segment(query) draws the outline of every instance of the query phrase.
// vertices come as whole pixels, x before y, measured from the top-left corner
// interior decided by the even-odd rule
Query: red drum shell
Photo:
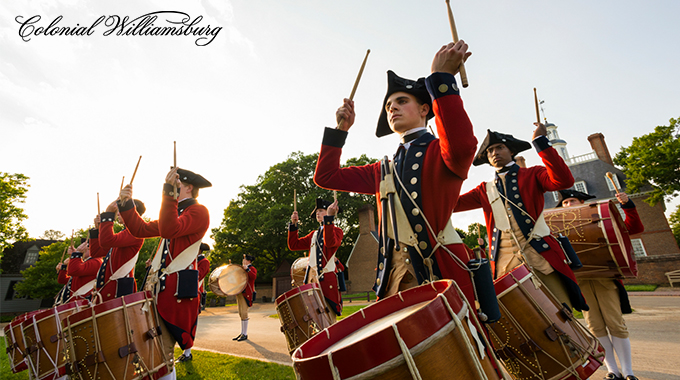
[[[23,336],[22,323],[32,316],[43,311],[44,310],[37,310],[20,315],[16,317],[4,328],[5,344],[7,349],[7,353],[9,357],[9,362],[11,370],[15,373],[20,372],[28,368],[25,356],[26,351],[24,338]]]
[[[275,304],[279,319],[282,325],[281,330],[286,338],[290,353],[319,331],[324,329],[332,324],[330,312],[325,303],[323,295],[320,286],[316,283],[311,283],[294,288],[287,292],[277,297]]]
[[[584,267],[574,271],[577,278],[636,278],[638,274],[637,265],[631,241],[623,220],[614,202],[608,200],[566,208],[558,208],[546,210],[544,214],[545,220],[553,233],[561,233],[569,238],[571,244],[578,255]]]
[[[368,371],[372,371],[367,378],[412,379],[411,375],[403,362],[398,363],[403,354],[392,326],[391,315],[410,308],[417,309],[399,320],[394,321],[401,338],[410,351],[415,347],[437,333],[448,324],[453,322],[447,303],[456,315],[468,308],[457,292],[455,284],[450,280],[442,280],[404,291],[365,308],[334,324],[302,344],[292,355],[294,367],[300,379],[309,379],[330,380],[334,378],[331,370],[330,359],[337,370],[339,377],[344,379],[360,375],[366,376]],[[450,346],[441,348],[436,341],[427,351],[413,357],[424,379],[447,374],[447,378],[466,379],[484,378],[478,373],[467,373],[462,366],[472,365],[472,360],[468,356],[468,352],[474,352],[479,357],[476,346],[469,348],[464,344],[464,354],[456,356]],[[351,342],[347,345],[332,349],[335,345],[347,338],[351,340],[353,333],[362,334],[359,330],[383,319],[390,321],[387,326]],[[487,354],[481,362],[487,377],[491,379],[498,379]],[[384,369],[389,373],[373,371],[380,366],[388,366],[390,361],[401,367]],[[441,341],[461,331],[456,327],[439,341]],[[461,319],[465,332],[470,339],[471,335],[466,321]],[[432,354],[441,356],[432,360]]]

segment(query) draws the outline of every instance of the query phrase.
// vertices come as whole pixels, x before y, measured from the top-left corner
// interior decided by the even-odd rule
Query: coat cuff
[[[134,203],[131,199],[127,199],[124,204],[121,204],[121,201],[118,201],[118,209],[122,214],[122,212],[130,210],[134,208]]]
[[[163,186],[163,195],[166,196],[174,197],[175,195],[175,188],[173,185],[166,183]],[[179,191],[179,189],[176,190]]]
[[[621,208],[624,209],[635,209],[636,207],[632,200],[629,198],[628,202],[625,202],[627,203],[621,205]]]
[[[78,258],[82,258],[83,254],[83,253],[78,251],[74,251],[71,255],[71,259]]]
[[[67,270],[67,266],[66,264],[62,264],[60,268],[61,271],[65,271]]]
[[[450,95],[460,95],[458,85],[457,87],[455,76],[449,73],[439,72],[435,72],[426,78],[425,83],[428,91],[433,101],[442,97]]]
[[[346,139],[348,135],[348,132],[333,128],[326,127],[324,133],[322,144],[338,148],[342,148],[344,146]]]
[[[335,216],[326,215],[325,217],[324,215],[324,225],[332,225],[334,221]]]
[[[89,238],[92,239],[98,239],[99,230],[97,229],[90,229],[89,232]]]
[[[290,222],[289,221],[288,227],[288,231],[296,231],[298,230],[298,226],[297,225]]]
[[[532,143],[538,153],[549,148],[553,146],[552,145],[546,136],[540,136],[536,137],[532,142]]]
[[[115,212],[105,212],[101,214],[101,223],[110,222],[114,222],[115,220]]]

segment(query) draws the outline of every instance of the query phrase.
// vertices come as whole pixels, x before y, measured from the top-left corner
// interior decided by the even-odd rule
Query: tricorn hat
[[[137,199],[133,199],[134,204],[137,211],[138,215],[143,215],[146,210],[146,208],[143,202]]]
[[[201,243],[200,247],[199,248],[199,252],[203,252],[210,251],[211,249],[209,245],[205,243]]]
[[[498,132],[487,130],[487,134],[475,156],[473,163],[474,166],[479,166],[485,164],[490,164],[488,160],[486,150],[492,145],[502,143],[512,152],[513,157],[520,152],[530,149],[531,145],[530,143],[516,138],[508,134],[503,134]]]
[[[330,205],[334,202],[327,201],[321,198],[317,198],[316,201],[316,206],[315,208],[310,215],[311,219],[316,219],[316,212],[318,209],[322,209],[327,210]],[[342,209],[338,207],[338,213],[340,213]]]
[[[177,171],[180,181],[187,184],[190,184],[197,188],[203,188],[210,187],[213,185],[206,179],[200,175],[185,169],[178,168]]]
[[[255,257],[249,254],[247,254],[243,257],[247,260],[251,262],[253,262],[255,259]]]
[[[420,78],[415,81],[400,77],[390,70],[387,71],[388,81],[388,85],[387,92],[384,99],[380,116],[378,122],[376,132],[376,137],[382,137],[391,134],[393,132],[389,125],[385,106],[389,97],[396,92],[404,92],[412,95],[419,99],[422,103],[428,104],[430,108],[427,117],[428,120],[434,116],[431,98],[425,84],[425,78]]]
[[[559,190],[558,203],[555,207],[562,207],[562,202],[566,199],[571,198],[575,198],[583,201],[596,198],[596,196],[585,193],[576,190],[570,189],[565,190]]]

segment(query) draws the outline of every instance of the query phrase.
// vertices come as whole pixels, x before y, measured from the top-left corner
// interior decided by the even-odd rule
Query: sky
[[[343,151],[343,160],[365,154],[376,159],[396,152],[398,136],[375,137],[375,129],[386,88],[386,72],[389,68],[405,78],[427,77],[436,50],[452,40],[444,0],[348,0],[340,2],[301,0],[162,0],[39,1],[3,0],[0,7],[0,171],[28,175],[30,188],[23,207],[28,218],[23,224],[34,239],[51,229],[65,233],[88,226],[96,215],[98,192],[102,210],[116,198],[123,175],[129,183],[139,156],[143,157],[134,181],[134,197],[146,202],[148,217],[158,216],[163,180],[173,162],[173,141],[177,142],[177,166],[200,173],[214,185],[201,191],[198,200],[210,210],[211,228],[218,227],[229,201],[237,197],[240,186],[253,184],[269,167],[286,159],[291,152],[318,153],[324,128],[335,126],[335,111],[349,95],[367,48],[372,50],[354,99],[357,116]],[[530,141],[535,117],[532,88],[536,87],[548,121],[556,125],[572,156],[592,152],[586,136],[601,131],[612,155],[658,125],[667,125],[670,118],[680,117],[680,30],[677,25],[680,3],[672,0],[630,1],[615,0],[555,2],[523,0],[451,1],[458,32],[473,53],[466,65],[470,86],[460,91],[479,142],[490,128]],[[106,23],[97,24],[87,36],[46,36],[33,33],[60,17],[57,26],[90,26],[101,16],[137,17],[159,11],[184,12],[201,27],[221,28],[208,44],[194,36],[163,36],[105,35]],[[491,167],[472,167],[463,192],[492,177]],[[459,229],[484,220],[481,210],[457,214],[453,222]],[[528,165],[541,164],[536,152],[524,152]],[[22,29],[21,23],[37,15],[41,19]],[[166,26],[165,18],[176,20],[176,16],[163,16],[156,23]],[[671,212],[679,202],[677,198],[667,206]]]

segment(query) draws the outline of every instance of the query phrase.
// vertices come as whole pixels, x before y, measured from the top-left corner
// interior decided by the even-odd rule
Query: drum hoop
[[[209,286],[211,290],[214,293],[222,297],[233,296],[240,294],[245,290],[248,285],[248,278],[247,273],[241,266],[234,264],[227,264],[217,268],[210,274],[209,281]],[[219,288],[219,278],[222,273],[231,266],[236,267],[241,269],[246,276],[245,280],[246,280],[242,288],[238,291],[226,292]]]
[[[612,259],[616,265],[616,269],[621,277],[628,277],[624,274],[622,269],[630,269],[630,261],[635,259],[627,254],[626,238],[630,239],[627,233],[625,235],[623,230],[619,227],[617,218],[613,213],[619,211],[615,209],[612,211],[613,204],[609,201],[603,201],[598,203],[598,211],[601,217],[601,227],[604,237],[606,237],[608,243],[607,247]],[[624,261],[626,265],[619,265],[623,264]]]
[[[512,276],[513,280],[514,283],[504,290],[499,294],[497,294],[497,298],[501,298],[511,291],[515,289],[535,275],[530,272],[523,277],[518,279],[518,278],[513,275]],[[508,274],[510,275],[513,273],[511,272]]]
[[[121,310],[124,308],[146,302],[153,299],[150,293],[147,298],[145,294],[150,292],[146,291],[144,292],[139,292],[110,300],[70,315],[62,322],[62,327],[66,327],[65,324],[67,319],[69,320],[69,325],[74,326],[81,325],[83,321],[92,320],[93,316],[100,316],[109,314],[115,311]],[[78,314],[94,309],[85,317]],[[125,303],[123,303],[123,299],[125,299]],[[111,305],[118,304],[115,306]],[[128,302],[131,298],[132,300]]]

